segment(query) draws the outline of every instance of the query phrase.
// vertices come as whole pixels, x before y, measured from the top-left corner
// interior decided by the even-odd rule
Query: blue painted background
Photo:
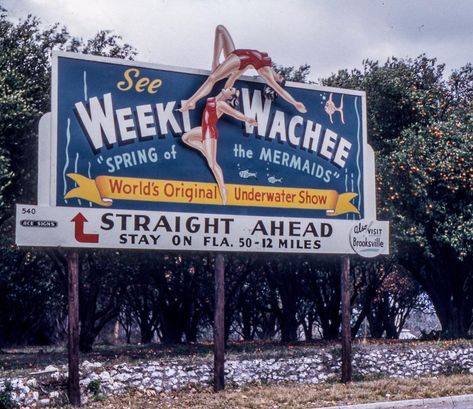
[[[82,199],[64,199],[64,194],[75,186],[75,182],[65,176],[66,173],[77,173],[94,178],[101,175],[108,175],[216,183],[201,154],[183,145],[180,134],[154,138],[147,141],[137,140],[127,145],[104,148],[97,154],[93,152],[73,111],[75,103],[112,92],[114,109],[147,104],[165,103],[172,100],[178,101],[189,98],[206,79],[204,75],[145,68],[131,62],[129,66],[59,56],[58,61],[58,81],[57,166],[56,175],[57,181],[56,206],[100,207]],[[340,193],[355,192],[360,195],[352,201],[360,209],[360,216],[352,214],[335,217],[341,219],[357,219],[363,216],[363,183],[362,179],[363,163],[362,141],[363,125],[362,101],[360,96],[344,94],[344,107],[345,125],[341,124],[339,112],[334,113],[332,125],[324,107],[331,91],[286,87],[294,98],[303,102],[308,110],[307,114],[300,114],[280,97],[272,103],[272,115],[276,109],[286,112],[286,126],[293,115],[300,115],[305,119],[321,124],[324,130],[328,128],[352,142],[351,152],[344,169],[340,169],[325,159],[289,144],[257,137],[245,133],[243,123],[225,115],[219,120],[218,161],[223,170],[226,183],[248,185],[298,187],[336,190]],[[113,208],[193,212],[198,213],[232,214],[326,218],[325,211],[214,205],[210,206],[187,204],[114,200]],[[233,152],[235,143],[241,144],[246,149],[252,149],[257,157],[262,147],[272,148],[301,156],[302,161],[308,159],[339,175],[329,183],[303,172],[280,165],[263,162],[256,158],[250,159],[235,158]],[[150,147],[157,148],[159,158],[157,163],[150,163],[121,170],[110,174],[105,163],[107,157]],[[133,91],[124,92],[117,89],[116,82],[123,80],[123,73],[130,67],[138,67],[142,76],[161,79],[163,83],[156,94],[140,93]],[[205,97],[198,102],[196,109],[190,112],[191,126],[199,126]],[[263,89],[264,84],[241,80],[234,85],[238,88]],[[163,160],[163,153],[170,150],[172,145],[176,146],[177,160]],[[238,173],[246,169],[257,174],[257,178],[242,179]],[[267,181],[270,176],[282,179],[282,184],[272,184]],[[223,79],[208,96],[216,95],[224,83]],[[334,93],[334,104],[339,107],[341,94]],[[177,117],[182,129],[180,113]],[[240,98],[240,111],[244,107]]]

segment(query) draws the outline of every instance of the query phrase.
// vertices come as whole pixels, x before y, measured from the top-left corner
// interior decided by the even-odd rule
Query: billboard
[[[119,239],[124,232],[106,230],[106,214],[153,215],[154,219],[169,214],[174,224],[186,218],[232,220],[229,226],[228,251],[240,251],[239,242],[251,238],[253,251],[298,251],[349,254],[357,252],[348,239],[356,223],[376,220],[373,152],[367,142],[366,121],[366,97],[364,92],[288,82],[282,90],[261,74],[270,68],[257,69],[258,76],[238,76],[231,85],[212,77],[211,72],[61,52],[53,54],[52,112],[40,123],[38,197],[40,206],[31,214],[33,207],[18,208],[17,243],[32,246],[28,231],[46,228],[43,243],[73,247],[136,247],[137,243]],[[160,242],[149,241],[148,247],[166,249],[218,249],[223,238],[221,230],[215,243],[196,238],[191,246],[176,245],[169,232],[162,233]],[[79,214],[88,219],[88,228],[102,239],[90,242],[75,241],[78,222],[71,220]],[[69,236],[51,234],[54,228],[34,224],[43,219],[68,224]],[[284,240],[300,239],[298,229],[306,229],[309,222],[310,244],[285,244]],[[379,249],[379,254],[387,254],[387,223],[382,227],[384,247]],[[266,223],[287,226],[280,238],[278,228],[266,230]],[[330,231],[320,243],[321,225]],[[272,247],[263,246],[263,238],[271,238]],[[55,209],[52,214],[42,206]],[[131,229],[127,234],[140,234]]]
[[[263,97],[264,81],[241,77],[234,85],[239,92],[239,112],[256,121],[254,125],[224,113],[217,122],[216,164],[211,164],[199,150],[182,141],[202,126],[202,116],[206,103],[205,97],[197,103],[195,109],[180,113],[179,108],[205,80],[210,73],[149,66],[133,62],[81,56],[74,54],[56,54],[54,58],[52,168],[51,194],[54,206],[105,207],[142,210],[183,211],[205,213],[288,216],[322,218],[329,217],[363,219],[365,214],[364,184],[374,182],[364,180],[364,151],[366,147],[365,96],[360,92],[290,84],[286,86],[293,97],[305,105],[307,112],[302,114],[280,97],[274,101]],[[228,197],[224,200],[212,166],[219,166]],[[218,95],[224,84],[218,82],[208,95]]]

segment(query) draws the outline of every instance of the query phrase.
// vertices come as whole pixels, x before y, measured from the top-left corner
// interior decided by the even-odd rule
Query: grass
[[[94,346],[94,352],[80,355],[81,360],[99,361],[107,365],[112,365],[120,363],[127,363],[131,364],[155,360],[182,359],[188,363],[203,360],[211,361],[213,357],[213,345],[209,343],[187,343],[189,344],[169,345],[158,344],[140,345],[102,345]],[[56,346],[54,347],[32,347],[9,349],[3,349],[3,353],[0,353],[0,376],[6,376],[20,375],[25,371],[31,371],[44,368],[49,365],[59,366],[67,364],[67,351],[65,347]],[[255,359],[260,358],[264,359],[303,356],[312,352],[314,348],[326,347],[331,348],[338,348],[337,344],[320,341],[310,343],[298,343],[283,345],[277,342],[230,342],[226,349],[226,359]]]
[[[157,344],[143,345],[102,345],[94,346],[94,352],[80,355],[81,361],[99,361],[106,365],[112,365],[122,363],[135,364],[152,360],[182,359],[189,363],[197,363],[203,361],[211,361],[213,357],[212,343],[193,343],[192,344],[168,345]],[[262,359],[299,357],[313,354],[314,349],[324,349],[337,357],[340,347],[339,343],[318,340],[310,343],[302,342],[282,345],[277,342],[260,341],[248,342],[230,342],[226,349],[226,359]],[[67,364],[67,349],[63,346],[56,346],[52,347],[31,347],[0,350],[0,377],[23,376],[31,372],[43,369],[49,365],[59,366]],[[428,346],[434,346],[444,349],[448,349],[459,346],[464,347],[473,347],[473,341],[469,340],[447,341],[416,341],[378,340],[368,340],[368,344],[378,347],[394,347],[400,349],[414,347],[420,348]],[[363,345],[363,340],[358,339],[353,342],[353,351],[354,353]]]
[[[210,389],[199,391],[192,389],[178,392],[160,393],[149,391],[132,394],[117,398],[110,398],[101,402],[93,402],[82,407],[92,409],[142,409],[161,408],[178,409],[182,408],[207,409],[302,409],[348,404],[448,396],[473,393],[473,375],[451,375],[453,376],[430,377],[414,379],[386,379],[362,382],[355,382],[348,385],[339,384],[305,385],[272,385],[268,386],[256,385],[227,391],[217,394],[212,393]]]

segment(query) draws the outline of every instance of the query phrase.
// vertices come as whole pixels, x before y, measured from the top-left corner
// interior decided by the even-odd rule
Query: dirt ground
[[[199,391],[192,389],[179,392],[157,394],[150,391],[125,396],[118,398],[100,398],[96,401],[83,406],[83,408],[104,409],[189,409],[303,409],[348,404],[450,396],[466,394],[473,394],[473,375],[453,375],[446,377],[411,379],[394,379],[363,382],[356,382],[346,385],[337,383],[320,385],[289,385],[278,386],[260,385],[231,390],[216,394],[209,389]]]

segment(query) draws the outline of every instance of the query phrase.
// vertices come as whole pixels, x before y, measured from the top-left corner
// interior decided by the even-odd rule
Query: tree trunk
[[[162,334],[162,342],[166,344],[177,344],[182,343],[183,330],[178,315],[173,313],[168,312],[165,317],[163,317],[161,328]]]
[[[81,328],[79,340],[79,346],[80,352],[85,353],[91,353],[93,350],[93,344],[95,340],[97,334],[93,333],[95,332],[89,328],[84,328],[86,327],[81,326]]]
[[[296,342],[298,339],[298,335],[297,331],[298,327],[298,323],[296,319],[295,313],[286,315],[283,312],[283,316],[280,322],[281,330],[281,340],[283,343]]]
[[[334,311],[329,315],[327,319],[321,320],[322,334],[324,340],[331,340],[338,339],[340,333],[341,319],[341,315],[338,310],[336,312]]]
[[[199,327],[199,321],[196,316],[196,312],[194,312],[194,316],[190,321],[190,322],[185,331],[185,336],[186,342],[197,342],[197,338]]]
[[[141,343],[144,344],[148,344],[152,341],[154,333],[154,331],[151,325],[148,324],[150,323],[146,321],[141,323],[140,327]]]
[[[294,313],[285,313],[283,309],[280,319],[281,335],[281,341],[284,343],[295,342],[298,340],[297,333],[298,324]]]
[[[452,339],[468,337],[473,317],[473,297],[471,259],[459,260],[454,252],[449,247],[436,249],[441,256],[432,259],[420,267],[418,263],[419,257],[414,257],[404,260],[405,266],[428,294],[433,304],[442,327],[443,337]]]
[[[314,319],[310,311],[307,315],[306,319],[302,320],[302,324],[304,332],[305,339],[308,343],[309,342],[313,341],[313,329]]]
[[[448,299],[447,297],[431,297],[433,304],[442,327],[443,337],[450,339],[467,338],[469,330],[468,319],[465,319],[465,312],[462,307],[462,303],[453,296]],[[471,317],[471,312],[468,312],[469,317]]]
[[[272,340],[275,335],[276,331],[276,319],[273,313],[264,313],[262,318],[262,322],[261,327],[262,328],[261,339],[266,340]]]
[[[248,341],[253,339],[252,321],[251,318],[252,318],[251,313],[244,308],[243,309],[241,314],[242,318],[241,317],[242,325],[242,331],[244,340]]]

